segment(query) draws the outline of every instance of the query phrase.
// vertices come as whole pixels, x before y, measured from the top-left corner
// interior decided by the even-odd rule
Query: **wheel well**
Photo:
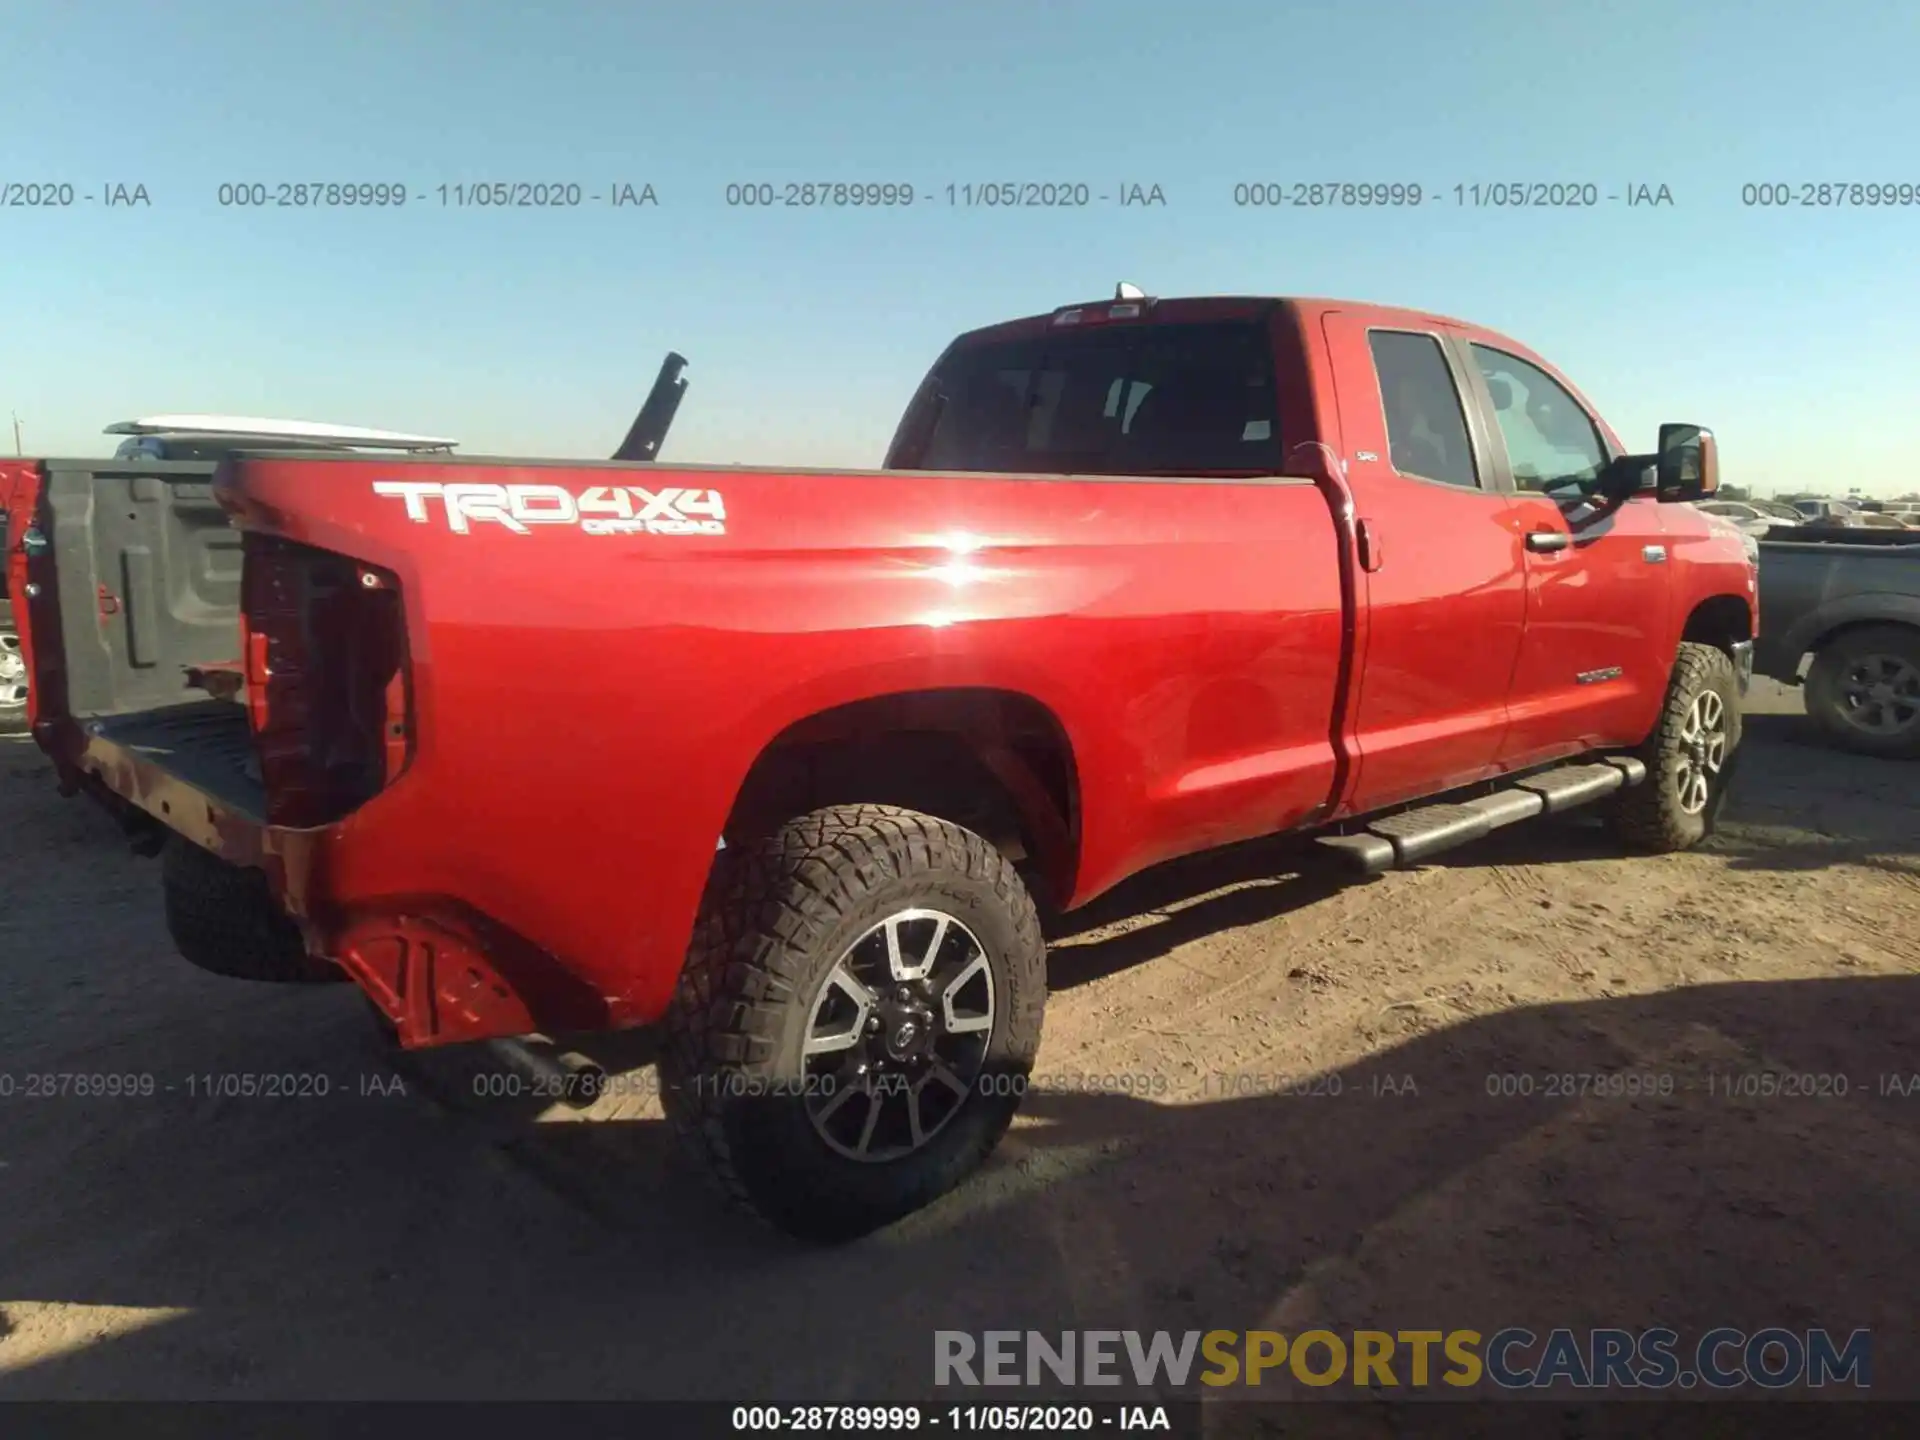
[[[1733,595],[1722,595],[1709,598],[1699,603],[1689,615],[1681,637],[1682,641],[1710,644],[1730,653],[1733,644],[1753,639],[1752,613],[1746,599]]]
[[[723,832],[730,843],[768,832],[793,816],[831,804],[873,803],[899,805],[952,821],[978,833],[1016,860],[1029,860],[1055,899],[1070,892],[1077,859],[1079,826],[1077,775],[1069,739],[1054,714],[1032,698],[1008,691],[969,688],[910,692],[867,699],[817,714],[789,726],[761,752],[741,786]]]
[[[1909,620],[1896,618],[1868,617],[1845,621],[1819,634],[1809,642],[1807,650],[1816,654],[1849,635],[1863,630],[1882,629],[1903,630],[1920,637],[1920,626]]]

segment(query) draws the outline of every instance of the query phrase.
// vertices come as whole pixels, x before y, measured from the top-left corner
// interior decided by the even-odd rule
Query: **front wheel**
[[[1920,757],[1920,628],[1880,624],[1847,632],[1819,650],[1809,671],[1804,694],[1808,713],[1836,743],[1860,753],[1891,758]]]
[[[1045,999],[1045,950],[1034,904],[1006,857],[980,836],[943,820],[888,805],[823,808],[792,821],[761,842],[720,851],[692,948],[666,1019],[661,1068],[663,1104],[681,1138],[730,1197],[798,1239],[833,1242],[855,1239],[925,1206],[969,1175],[995,1148],[1016,1112],[1039,1043]]]
[[[1639,850],[1662,853],[1691,849],[1712,832],[1724,803],[1742,727],[1738,681],[1730,655],[1711,645],[1689,642],[1679,645],[1665,700],[1654,731],[1636,752],[1647,768],[1647,778],[1639,785],[1620,793],[1611,816],[1621,840]]]

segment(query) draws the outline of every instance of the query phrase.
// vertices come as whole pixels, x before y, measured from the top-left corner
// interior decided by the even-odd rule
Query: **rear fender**
[[[1802,658],[1809,652],[1819,649],[1828,637],[1843,628],[1868,623],[1895,623],[1920,627],[1920,597],[1890,592],[1872,592],[1850,596],[1811,609],[1779,636],[1762,635],[1757,646],[1757,667],[1761,673],[1784,679],[1796,675]]]

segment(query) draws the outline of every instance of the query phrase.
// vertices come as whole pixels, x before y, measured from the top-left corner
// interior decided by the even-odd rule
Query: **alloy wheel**
[[[1902,656],[1877,654],[1861,657],[1847,672],[1841,685],[1842,711],[1848,724],[1865,733],[1882,736],[1901,734],[1920,720],[1920,670]]]
[[[1674,782],[1679,805],[1686,814],[1695,815],[1705,810],[1712,796],[1713,788],[1725,765],[1728,752],[1727,718],[1725,702],[1716,690],[1702,690],[1692,701],[1681,730]]]
[[[958,1114],[980,1077],[996,1019],[997,997],[991,963],[981,942],[963,923],[940,910],[903,908],[871,927],[844,950],[823,982],[810,1010],[803,1047],[805,1105],[817,1133],[838,1154],[863,1162],[886,1162],[920,1149]]]
[[[18,635],[10,631],[0,631],[0,715],[23,709],[27,702],[28,683],[26,665]]]

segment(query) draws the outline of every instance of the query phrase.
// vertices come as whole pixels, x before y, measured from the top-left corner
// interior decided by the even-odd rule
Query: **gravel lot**
[[[1686,856],[1624,859],[1585,821],[1523,825],[1420,871],[1341,889],[1274,842],[1157,870],[1100,903],[1058,938],[1042,1070],[1063,1092],[1037,1095],[987,1173],[927,1213],[850,1250],[806,1251],[712,1210],[644,1097],[614,1097],[583,1118],[478,1102],[445,1064],[390,1066],[350,987],[278,988],[207,978],[173,956],[160,921],[157,864],[130,856],[103,815],[58,795],[36,749],[0,738],[0,1069],[16,1083],[0,1104],[0,1398],[908,1398],[930,1388],[933,1329],[1600,1326],[1873,1328],[1875,1393],[1920,1396],[1913,1284],[1920,1267],[1920,1095],[1883,1094],[1884,1077],[1920,1073],[1920,767],[1837,755],[1810,737],[1793,694],[1761,685],[1729,822],[1709,849]],[[1487,1077],[1627,1070],[1678,1077],[1666,1098],[1489,1096]],[[197,1075],[253,1072],[325,1075],[325,1098],[210,1098]],[[32,1073],[154,1075],[151,1098],[26,1098]],[[1833,1079],[1819,1099],[1721,1093],[1723,1078],[1770,1069]],[[1132,1075],[1143,1094],[1083,1093],[1083,1075]],[[644,1056],[645,1037],[626,1037],[614,1058]]]

